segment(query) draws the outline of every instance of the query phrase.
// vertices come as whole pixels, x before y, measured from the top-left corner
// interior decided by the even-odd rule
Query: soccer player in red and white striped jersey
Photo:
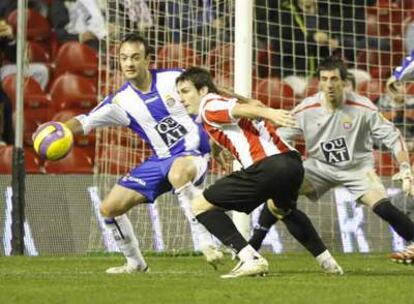
[[[224,244],[233,248],[240,260],[239,264],[228,274],[221,277],[226,278],[265,274],[268,269],[267,261],[254,250],[237,230],[233,223],[224,211],[233,210],[249,213],[261,204],[267,201],[265,208],[270,216],[282,219],[290,233],[306,248],[313,254],[324,270],[329,273],[342,274],[342,270],[331,255],[317,233],[308,217],[295,207],[304,172],[300,154],[280,138],[275,131],[276,126],[295,126],[296,123],[288,111],[272,109],[252,103],[241,103],[235,98],[227,98],[219,95],[209,73],[203,69],[194,67],[186,70],[176,80],[178,91],[185,107],[190,114],[198,115],[197,119],[202,123],[210,138],[223,148],[228,149],[244,168],[218,180],[192,201],[193,211],[199,221]]]

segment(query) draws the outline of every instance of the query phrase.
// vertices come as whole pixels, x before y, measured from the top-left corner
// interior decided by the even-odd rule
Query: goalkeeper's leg
[[[396,207],[392,205],[388,197],[385,196],[385,192],[381,197],[378,197],[379,191],[370,191],[364,195],[361,199],[363,203],[371,207],[374,213],[387,222],[408,244],[407,248],[404,251],[391,254],[391,259],[396,262],[406,264],[410,264],[414,263],[414,224],[408,216]]]
[[[148,267],[139,248],[139,243],[134,233],[132,225],[126,213],[129,209],[138,204],[146,201],[145,197],[137,192],[126,188],[119,185],[115,185],[107,197],[103,202],[100,208],[101,214],[105,219],[105,223],[107,227],[112,233],[120,251],[122,252],[126,259],[126,264],[118,267],[110,267],[106,272],[111,274],[140,272],[146,272]]]
[[[280,209],[276,207],[272,200],[269,200],[267,204],[263,207],[268,209],[269,213],[273,214],[278,219],[282,220],[291,235],[312,254],[325,273],[331,274],[342,275],[343,271],[339,265],[326,247],[307,215],[295,207],[291,209],[287,210]]]

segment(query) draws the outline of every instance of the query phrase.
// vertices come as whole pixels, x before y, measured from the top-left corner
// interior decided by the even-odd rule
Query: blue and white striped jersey
[[[85,134],[95,128],[109,126],[125,126],[131,129],[141,137],[152,149],[157,158],[167,158],[181,153],[198,154],[209,153],[208,137],[200,126],[196,124],[186,111],[180,100],[175,87],[175,81],[182,71],[175,69],[173,70],[151,70],[152,76],[151,90],[144,94],[127,81],[115,94],[109,96],[88,114],[75,117],[82,124]]]

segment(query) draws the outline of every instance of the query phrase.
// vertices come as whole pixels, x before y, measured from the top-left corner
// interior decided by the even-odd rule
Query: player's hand
[[[279,126],[286,127],[291,127],[293,128],[298,127],[297,123],[294,117],[290,111],[277,109],[271,109],[267,110],[270,111],[270,115],[269,119],[275,124]]]
[[[395,76],[392,76],[387,80],[386,85],[386,90],[393,94],[394,94],[398,93],[398,89],[396,85],[397,85],[398,82]]]
[[[38,126],[36,130],[32,135],[32,140],[34,143],[34,140],[36,136],[44,127],[44,126],[48,124],[50,122],[46,122]]]
[[[230,167],[230,162],[232,158],[231,153],[228,151],[223,149],[216,144],[217,143],[212,142],[211,145],[211,154],[212,156],[215,160],[221,167],[225,172],[229,171]]]
[[[400,172],[396,174],[392,177],[393,182],[394,181],[398,180],[402,182],[402,189],[408,196],[411,192],[413,179],[413,177],[410,164],[406,162],[405,162],[400,165]]]
[[[6,38],[13,39],[13,30],[12,26],[8,24],[8,23],[3,20],[1,20],[0,23],[0,38]]]

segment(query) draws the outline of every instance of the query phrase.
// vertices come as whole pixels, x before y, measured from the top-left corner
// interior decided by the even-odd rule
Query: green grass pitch
[[[282,303],[286,304],[305,303],[332,304],[379,303],[405,304],[414,303],[414,267],[395,264],[386,259],[385,254],[358,254],[336,255],[346,274],[341,277],[329,276],[322,273],[314,260],[307,253],[274,255],[266,254],[270,264],[270,273],[265,277],[246,278],[227,280],[220,279],[219,275],[228,271],[236,264],[228,258],[218,271],[214,271],[200,256],[182,256],[178,257],[152,256],[147,257],[151,270],[148,274],[138,273],[130,275],[108,275],[104,273],[105,268],[122,264],[123,260],[120,256],[43,257],[30,258],[26,257],[0,257],[0,304],[17,303],[109,303],[113,304],[136,303],[166,304],[171,303],[211,303],[215,304],[246,303]]]

